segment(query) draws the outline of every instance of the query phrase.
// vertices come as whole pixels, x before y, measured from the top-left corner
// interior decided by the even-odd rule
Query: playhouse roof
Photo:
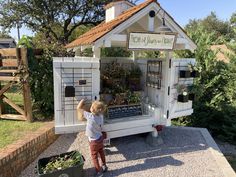
[[[191,47],[191,50],[195,50],[197,46],[194,43],[188,36],[182,27],[165,11],[163,10],[157,0],[146,0],[146,1],[127,10],[114,19],[106,23],[104,20],[101,24],[100,24],[96,26],[75,40],[65,46],[65,48],[71,49],[74,48],[81,46],[87,46],[92,45],[100,39],[110,32],[114,30],[124,23],[137,14],[142,10],[150,5],[150,4],[154,3],[160,7],[165,13],[168,18],[172,21],[172,24],[174,24],[177,31],[181,33],[182,37],[186,38]]]
[[[157,3],[157,1],[155,0],[148,0],[143,3],[133,7],[129,9],[123,13],[113,20],[112,20],[108,22],[107,23],[103,22],[97,26],[93,28],[78,38],[67,45],[66,44],[66,48],[71,48],[76,47],[82,45],[87,45],[91,44],[109,32],[117,26],[141,10],[153,2]],[[159,3],[158,4],[159,6]]]

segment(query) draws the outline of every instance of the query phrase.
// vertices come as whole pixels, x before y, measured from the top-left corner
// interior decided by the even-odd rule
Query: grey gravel
[[[161,144],[159,140],[155,146],[155,139],[151,145],[146,140],[148,135],[144,134],[112,139],[111,142],[111,146],[105,148],[108,170],[103,176],[108,177],[113,176],[144,177],[222,177],[224,176],[220,168],[218,167],[208,146],[200,131],[196,130],[175,129],[165,128],[160,135],[163,142]],[[93,176],[94,170],[90,157],[90,155],[87,137],[86,138],[83,132],[78,134],[74,134],[62,135],[30,165],[21,173],[20,177],[35,177],[34,168],[39,158],[41,158],[77,149],[83,154],[86,160],[84,166],[85,172],[85,176]]]

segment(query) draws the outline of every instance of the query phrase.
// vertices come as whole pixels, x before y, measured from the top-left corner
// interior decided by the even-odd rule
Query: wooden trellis
[[[0,87],[0,97],[1,101],[0,106],[0,118],[6,119],[23,120],[32,121],[32,112],[31,95],[29,83],[28,61],[27,53],[27,49],[25,48],[12,48],[10,49],[0,49],[0,82],[5,82],[6,84],[2,87]],[[16,84],[22,84],[22,90],[24,105],[24,109],[23,109],[8,98],[5,94],[11,87]],[[3,102],[9,105],[19,113],[20,114],[3,114],[2,111],[2,104]]]

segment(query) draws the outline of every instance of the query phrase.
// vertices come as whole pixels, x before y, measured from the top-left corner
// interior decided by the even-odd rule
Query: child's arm
[[[83,107],[84,107],[84,103],[85,101],[83,98],[79,103],[77,107],[77,111],[78,119],[82,121],[86,120],[85,119],[84,115],[84,111],[85,111]]]

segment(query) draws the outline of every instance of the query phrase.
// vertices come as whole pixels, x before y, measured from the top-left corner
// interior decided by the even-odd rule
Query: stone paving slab
[[[109,168],[108,172],[104,174],[105,177],[120,176],[133,177],[131,176],[148,177],[217,177],[236,177],[235,173],[226,160],[206,129],[173,127],[167,127],[161,132],[160,136],[164,142],[161,144],[156,141],[151,145],[147,142],[147,136],[143,134],[113,139],[111,141],[111,145],[105,149],[107,162]],[[60,136],[57,141],[53,144],[45,151],[30,165],[23,171],[19,177],[35,177],[34,168],[37,163],[38,159],[77,149],[83,154],[86,160],[84,166],[85,172],[85,176],[93,176],[94,172],[93,166],[90,157],[88,142],[87,137],[86,138],[83,132],[78,134],[69,134]]]

